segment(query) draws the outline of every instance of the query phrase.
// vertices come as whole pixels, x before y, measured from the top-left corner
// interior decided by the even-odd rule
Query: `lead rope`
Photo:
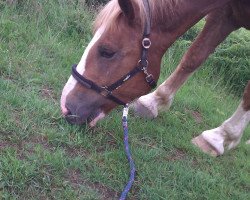
[[[130,168],[130,175],[129,180],[124,188],[122,193],[119,199],[120,200],[125,200],[129,191],[131,188],[135,178],[135,171],[136,171],[134,162],[131,155],[130,148],[128,140],[128,126],[127,119],[129,108],[127,103],[125,107],[124,105],[122,121],[124,133],[124,143],[126,155],[129,162]]]

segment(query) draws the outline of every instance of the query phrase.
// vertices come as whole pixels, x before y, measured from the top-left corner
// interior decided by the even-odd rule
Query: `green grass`
[[[59,105],[60,93],[69,76],[71,64],[79,61],[85,48],[91,37],[91,24],[93,20],[94,13],[75,1],[30,1],[24,1],[18,6],[5,6],[4,1],[0,1],[0,125],[0,199],[117,199],[127,180],[129,170],[123,147],[123,135],[121,125],[121,108],[115,110],[93,130],[85,126],[71,126],[61,117]],[[223,71],[220,69],[221,76],[214,76],[215,71],[212,65],[216,62],[218,54],[214,54],[206,63],[202,69],[197,72],[179,92],[169,112],[161,113],[158,118],[151,120],[142,119],[130,114],[129,119],[130,140],[132,152],[137,168],[137,178],[129,197],[135,199],[240,199],[244,200],[249,198],[250,184],[250,163],[249,159],[250,149],[244,143],[249,137],[250,128],[246,129],[240,145],[235,149],[218,158],[213,158],[201,152],[189,143],[193,137],[199,135],[203,131],[217,126],[234,112],[241,99],[230,90],[234,90],[228,84],[224,84]],[[166,54],[160,83],[174,68],[196,32],[199,24],[174,45]],[[243,39],[248,45],[250,40],[246,38],[247,32],[242,30],[231,36],[216,53],[223,51],[222,59],[230,47],[229,43],[242,44]],[[237,54],[238,59],[243,63],[250,63],[248,55]]]

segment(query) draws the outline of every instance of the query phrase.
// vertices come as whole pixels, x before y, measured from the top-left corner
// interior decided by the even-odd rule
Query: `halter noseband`
[[[76,69],[78,65],[74,64],[72,67],[72,74],[75,79],[83,86],[89,89],[91,89],[103,96],[111,100],[120,105],[124,105],[128,104],[124,102],[118,98],[113,95],[112,92],[117,89],[123,84],[129,80],[137,74],[137,73],[142,72],[145,74],[145,80],[149,85],[152,88],[156,87],[156,82],[152,74],[148,73],[147,69],[148,67],[148,62],[147,58],[148,50],[151,46],[151,42],[149,38],[150,34],[151,25],[150,20],[150,9],[148,0],[143,0],[146,12],[146,18],[145,25],[142,42],[142,47],[141,58],[138,62],[138,65],[133,69],[114,83],[108,86],[100,86],[78,73]]]

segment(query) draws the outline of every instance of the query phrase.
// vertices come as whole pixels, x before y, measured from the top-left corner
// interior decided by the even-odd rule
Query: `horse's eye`
[[[101,48],[100,47],[99,52],[101,56],[102,57],[111,59],[109,58],[112,58],[115,54],[115,52],[106,48]]]

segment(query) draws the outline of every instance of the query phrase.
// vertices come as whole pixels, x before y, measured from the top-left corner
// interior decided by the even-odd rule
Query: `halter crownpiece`
[[[151,41],[149,37],[150,35],[151,24],[150,19],[150,9],[148,0],[143,0],[144,5],[146,13],[146,17],[144,31],[143,35],[142,44],[141,58],[138,62],[137,66],[114,83],[108,86],[100,86],[85,77],[77,72],[77,66],[75,63],[72,67],[72,74],[75,79],[83,86],[89,89],[93,90],[99,94],[107,98],[120,105],[126,106],[124,105],[128,104],[124,102],[112,94],[113,91],[118,89],[118,88],[137,74],[137,73],[142,72],[145,74],[145,80],[149,85],[151,88],[155,88],[157,84],[152,74],[151,74],[147,71],[148,67],[148,59],[147,61],[148,53],[148,49],[149,49],[151,45]]]

